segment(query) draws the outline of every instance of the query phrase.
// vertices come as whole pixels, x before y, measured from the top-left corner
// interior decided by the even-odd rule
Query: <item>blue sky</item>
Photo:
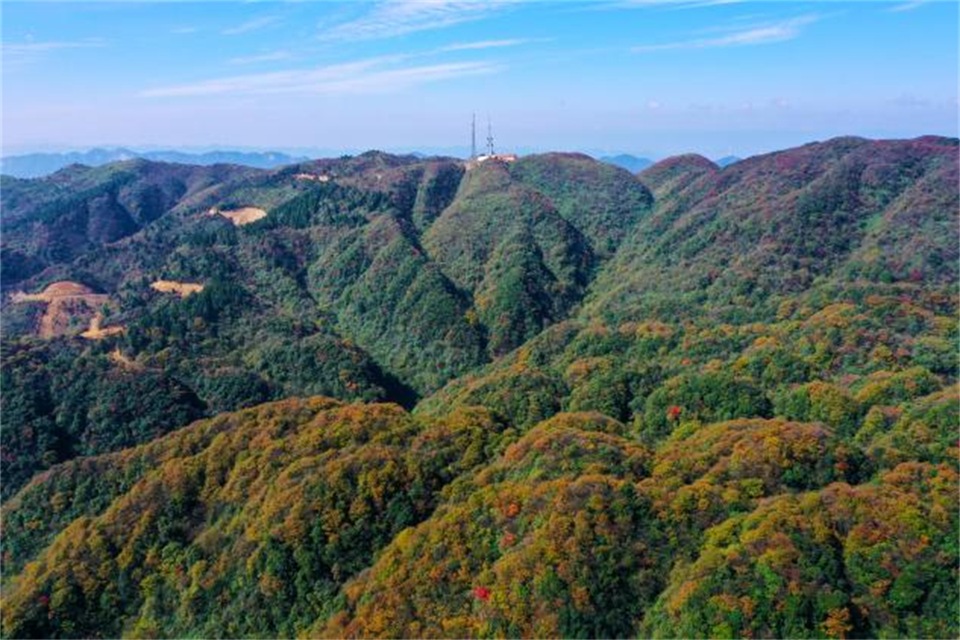
[[[471,112],[484,124],[489,114],[501,150],[581,150],[591,152],[627,152],[655,157],[693,150],[715,157],[730,153],[744,156],[844,134],[882,137],[958,134],[958,2],[778,2],[619,0],[583,2],[525,2],[505,0],[396,0],[385,2],[2,2],[3,153],[122,144],[135,147],[311,149],[353,151],[371,148],[458,153],[467,150]]]

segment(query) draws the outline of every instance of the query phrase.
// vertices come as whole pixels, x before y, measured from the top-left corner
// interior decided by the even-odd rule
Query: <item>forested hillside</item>
[[[475,162],[378,153],[308,162],[272,170],[132,161],[93,169],[75,166],[38,180],[2,179],[2,226],[2,632],[4,637],[954,637],[960,634],[960,516],[958,512],[960,208],[957,140],[929,137],[887,141],[841,138],[742,160],[723,168],[694,154],[663,160],[637,175],[574,153]]]

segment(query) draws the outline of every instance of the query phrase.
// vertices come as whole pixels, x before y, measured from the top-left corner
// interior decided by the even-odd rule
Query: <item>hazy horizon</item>
[[[346,155],[354,156],[375,151],[398,155],[417,154],[458,158],[468,158],[470,150],[467,146],[439,148],[435,147],[348,148],[334,149],[303,147],[269,147],[224,145],[181,146],[109,144],[99,144],[90,146],[70,147],[41,147],[18,151],[4,151],[1,157],[7,158],[37,154],[57,154],[84,153],[96,150],[113,150],[124,149],[135,153],[168,152],[199,155],[212,152],[235,153],[274,153],[292,156],[303,156],[313,159],[334,158]],[[826,141],[810,139],[787,147],[766,150],[751,154],[724,153],[720,154],[703,153],[697,149],[682,150],[668,154],[649,153],[620,149],[600,149],[580,148],[564,149],[511,147],[510,152],[523,156],[544,153],[582,153],[596,158],[626,155],[641,159],[656,161],[683,154],[700,154],[714,161],[731,157],[744,158],[771,153],[806,144],[813,144]],[[942,134],[923,134],[917,137]],[[957,136],[941,136],[952,138]]]
[[[950,2],[746,2],[726,0],[620,0],[558,3],[454,0],[402,0],[394,2],[254,3],[3,3],[3,156],[104,147],[281,151],[308,149],[347,153],[370,149],[460,154],[468,150],[470,114],[477,113],[480,145],[490,117],[499,149],[521,152],[564,150],[658,158],[692,151],[713,158],[729,155],[744,157],[844,135],[874,138],[910,138],[922,135],[958,136],[958,4]]]

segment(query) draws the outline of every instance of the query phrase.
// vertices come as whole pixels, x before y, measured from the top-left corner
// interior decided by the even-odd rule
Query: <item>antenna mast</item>
[[[476,150],[476,117],[474,112],[472,117],[471,134],[471,152],[470,159],[474,159],[477,155]]]
[[[488,132],[487,141],[488,155],[492,156],[495,155],[494,148],[494,139],[492,133],[492,128],[491,121],[488,115]]]

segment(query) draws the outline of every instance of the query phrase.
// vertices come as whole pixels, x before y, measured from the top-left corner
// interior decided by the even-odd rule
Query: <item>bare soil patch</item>
[[[72,297],[96,295],[91,289],[79,283],[68,281],[60,281],[48,285],[42,292],[30,294],[23,292],[14,292],[10,299],[15,303],[36,301],[45,302],[51,302],[53,299],[63,297]]]
[[[211,209],[210,213],[214,215],[219,215],[228,219],[236,226],[242,226],[256,221],[266,217],[267,213],[265,210],[254,207],[242,207],[242,208],[230,210],[221,210],[217,208]]]
[[[294,175],[294,179],[301,180],[323,182],[327,182],[330,180],[330,176],[323,174],[298,173]]]
[[[144,367],[135,361],[123,354],[119,347],[116,347],[109,355],[110,360],[119,366],[123,368],[135,371],[142,371]]]
[[[36,302],[46,303],[46,311],[40,319],[37,331],[39,337],[46,339],[68,334],[76,330],[78,325],[83,326],[92,316],[99,315],[98,309],[110,299],[107,294],[97,294],[87,287],[76,282],[62,281],[51,284],[41,292],[29,294],[22,292],[16,292],[11,295],[11,301],[15,303]]]
[[[108,327],[101,327],[102,319],[102,314],[98,313],[91,319],[89,328],[80,334],[82,338],[93,340],[100,340],[110,336],[122,333],[126,330],[124,326],[120,325],[116,325]]]
[[[204,285],[197,283],[189,283],[166,280],[159,280],[154,282],[150,285],[152,289],[162,293],[175,293],[184,298],[194,293],[198,293],[204,290]]]

